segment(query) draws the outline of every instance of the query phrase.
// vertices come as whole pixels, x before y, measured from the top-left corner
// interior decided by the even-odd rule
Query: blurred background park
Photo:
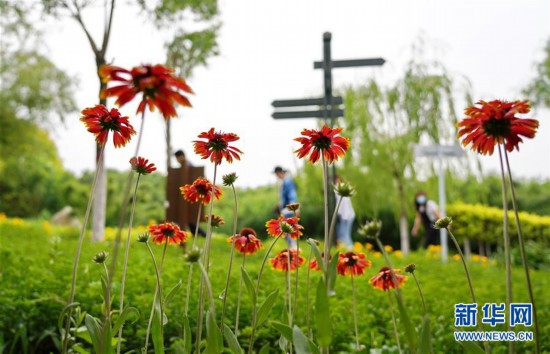
[[[347,68],[333,72],[334,95],[343,97],[344,116],[335,121],[352,141],[351,151],[336,166],[336,172],[358,189],[352,201],[356,215],[353,236],[362,250],[366,241],[355,232],[359,224],[376,217],[383,221],[382,242],[399,251],[402,234],[409,232],[415,216],[414,193],[423,189],[431,199],[438,200],[438,160],[414,157],[414,145],[457,145],[455,123],[463,117],[463,109],[480,99],[530,99],[533,107],[528,116],[540,120],[537,136],[528,140],[510,155],[517,196],[525,225],[532,268],[550,270],[550,161],[550,21],[550,2],[541,0],[467,1],[324,1],[165,0],[143,1],[29,0],[0,0],[1,22],[0,63],[0,223],[6,225],[1,239],[3,268],[17,252],[6,245],[17,233],[16,225],[26,225],[38,238],[50,235],[54,215],[64,209],[70,217],[61,223],[78,225],[84,214],[95,167],[96,145],[79,120],[81,109],[99,103],[98,64],[109,63],[127,68],[146,63],[170,65],[193,89],[192,108],[181,108],[168,125],[158,112],[148,113],[141,150],[159,169],[142,181],[134,225],[165,221],[166,169],[177,165],[172,152],[182,148],[193,166],[205,165],[205,176],[211,176],[212,168],[193,153],[192,140],[211,127],[238,134],[242,138],[235,145],[245,152],[241,161],[221,166],[220,174],[235,172],[240,176],[236,184],[240,199],[239,224],[261,230],[273,213],[279,195],[273,168],[280,165],[289,170],[297,186],[302,222],[309,236],[323,235],[322,169],[294,158],[295,139],[303,128],[319,127],[317,118],[273,120],[272,100],[323,96],[323,71],[313,69],[313,62],[323,60],[322,33],[331,31],[333,59],[383,57],[387,63],[379,67]],[[486,256],[497,264],[501,256],[502,206],[497,156],[479,156],[467,151],[463,157],[443,161],[448,215],[457,218],[456,235],[479,260]],[[95,219],[96,239],[112,239],[118,220],[130,158],[134,150],[134,140],[126,150],[106,149],[105,220]],[[230,221],[234,209],[228,196],[215,204],[215,213]],[[120,110],[137,126],[136,105],[128,105]],[[231,234],[231,222],[216,231],[226,235]],[[421,238],[411,238],[411,249],[421,248]],[[59,256],[57,246],[52,246],[50,261]],[[74,236],[72,231],[61,230],[58,234]],[[537,279],[547,278],[547,273],[538,273]],[[110,7],[116,3],[111,20]],[[520,263],[516,249],[514,261]],[[400,220],[408,226],[400,229]]]

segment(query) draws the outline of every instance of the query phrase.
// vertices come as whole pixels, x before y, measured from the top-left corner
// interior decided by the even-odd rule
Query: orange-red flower
[[[212,183],[207,179],[202,177],[198,177],[192,184],[187,184],[179,188],[185,200],[192,203],[200,202],[204,204],[208,204],[211,200],[212,188]],[[223,193],[220,187],[215,186],[214,191],[214,197],[219,200]]]
[[[396,285],[392,278],[391,271],[389,267],[384,267],[380,269],[379,273],[370,279],[369,283],[373,285],[374,287],[384,291],[392,288],[396,288]],[[394,273],[399,286],[400,288],[407,279],[407,277],[397,273],[401,273],[401,269],[394,269]]]
[[[263,248],[262,242],[258,239],[255,231],[251,228],[243,228],[239,233],[235,235],[228,238],[228,242],[231,243],[235,242],[235,249],[242,254],[254,254],[259,250]]]
[[[239,161],[242,151],[235,147],[229,145],[229,143],[236,141],[240,139],[236,134],[232,133],[215,132],[213,127],[207,132],[203,132],[197,136],[201,139],[206,139],[206,141],[197,140],[193,141],[194,147],[194,151],[204,159],[210,158],[210,161],[218,165],[225,159],[228,163],[232,163],[234,158]]]
[[[82,116],[80,119],[85,125],[88,131],[94,134],[96,138],[96,142],[101,145],[105,144],[108,138],[109,131],[113,131],[113,142],[115,147],[119,147],[124,146],[131,140],[131,136],[137,133],[129,122],[128,117],[123,117],[118,110],[114,108],[109,111],[104,105],[96,105],[95,107],[87,108],[81,111]]]
[[[267,233],[271,236],[276,237],[280,236],[284,233],[289,234],[292,239],[299,239],[302,235],[303,226],[297,223],[301,220],[297,217],[286,218],[282,215],[277,219],[272,219],[266,222]]]
[[[152,236],[153,242],[160,244],[165,243],[178,244],[186,242],[188,237],[187,232],[182,231],[176,224],[172,223],[164,223],[162,224],[149,226],[149,232]]]
[[[212,214],[211,221],[211,226],[216,228],[221,226],[225,223],[222,217],[217,215]],[[208,215],[205,215],[203,220],[206,222],[208,222]]]
[[[130,163],[133,170],[135,170],[138,174],[142,174],[144,175],[149,174],[155,171],[156,169],[155,165],[153,163],[149,163],[149,160],[138,156],[137,158],[133,156],[130,160]]]
[[[519,113],[527,113],[531,110],[528,101],[516,101],[510,102],[498,100],[488,102],[480,101],[476,104],[482,107],[473,106],[465,109],[465,114],[468,116],[456,125],[459,127],[458,138],[463,137],[462,144],[465,146],[472,144],[471,149],[483,155],[487,154],[492,155],[494,147],[497,143],[504,143],[507,151],[511,151],[515,148],[519,151],[519,143],[523,141],[520,135],[531,139],[535,136],[539,123],[536,119],[519,118],[515,115]]]
[[[309,267],[311,270],[320,271],[322,270],[321,266],[318,264],[317,259],[315,256],[311,261],[310,260]],[[332,258],[332,255],[329,254],[329,261],[328,259],[329,263]],[[324,259],[324,252],[321,253],[321,258]]]
[[[351,252],[341,253],[340,252],[337,266],[337,270],[340,275],[344,276],[348,274],[354,276],[363,274],[365,269],[371,266],[371,262],[365,258],[365,254],[361,253],[357,253],[350,251]]]
[[[274,257],[269,260],[273,269],[283,271],[288,271],[290,264],[290,271],[292,271],[299,267],[305,262],[305,258],[300,255],[301,251],[291,250],[286,249],[281,251]]]
[[[117,97],[116,104],[122,106],[132,100],[139,93],[143,94],[142,100],[138,107],[137,113],[143,112],[147,105],[152,112],[156,106],[166,120],[177,115],[175,108],[176,103],[184,106],[191,107],[190,100],[179,91],[191,94],[193,93],[192,89],[187,85],[184,79],[173,75],[173,70],[162,65],[141,65],[129,70],[120,67],[109,65],[102,65],[99,70],[99,74],[104,83],[113,82],[117,82],[119,85],[104,89],[101,94],[102,98],[111,97]]]
[[[325,160],[330,163],[336,161],[346,153],[350,145],[350,140],[338,135],[344,128],[330,128],[326,125],[320,130],[314,130],[306,129],[302,130],[301,135],[304,136],[293,139],[301,143],[302,147],[295,151],[300,159],[310,154],[309,160],[312,164],[318,161],[322,154]]]

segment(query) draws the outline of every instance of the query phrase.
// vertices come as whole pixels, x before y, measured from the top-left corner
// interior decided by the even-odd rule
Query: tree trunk
[[[172,154],[171,141],[171,119],[168,119],[165,121],[166,125],[166,162],[167,174],[171,166],[171,158]]]
[[[92,241],[99,241],[103,240],[105,232],[106,209],[107,193],[107,182],[106,169],[100,167],[104,166],[106,152],[104,149],[103,156],[103,161],[102,166],[98,166],[99,173],[94,197],[93,206],[92,229]],[[99,98],[99,104],[106,105],[106,98],[101,98],[100,93],[107,86],[102,81],[98,73],[99,83],[100,83],[98,96]],[[101,65],[105,63],[105,58],[96,56],[96,63],[98,72]],[[96,148],[96,162],[99,160],[100,148],[99,144]]]

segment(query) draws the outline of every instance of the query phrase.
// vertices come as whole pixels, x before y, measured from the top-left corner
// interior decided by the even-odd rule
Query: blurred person
[[[416,193],[414,202],[416,210],[416,215],[413,227],[410,234],[417,237],[420,224],[424,225],[425,233],[424,248],[428,248],[429,245],[440,245],[440,231],[434,228],[434,224],[440,217],[440,215],[437,203],[432,200],[429,200],[426,193],[422,191]]]
[[[294,182],[287,173],[288,171],[279,166],[274,167],[274,172],[280,182],[279,193],[279,198],[278,203],[275,210],[278,215],[282,215],[286,218],[292,217],[295,215],[293,211],[289,210],[286,206],[292,203],[298,203],[297,191],[296,186]],[[296,248],[296,241],[292,239],[287,234],[285,237],[290,248]],[[299,211],[296,211],[298,216]]]

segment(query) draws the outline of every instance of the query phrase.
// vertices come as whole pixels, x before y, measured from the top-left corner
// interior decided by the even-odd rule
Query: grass
[[[39,353],[56,352],[57,318],[65,304],[69,292],[71,271],[78,230],[63,228],[53,228],[42,222],[30,222],[14,219],[1,219],[0,224],[0,297],[0,348],[4,345],[4,352]],[[471,302],[467,284],[461,264],[453,260],[443,265],[434,252],[419,251],[407,257],[392,252],[392,261],[396,267],[402,268],[409,263],[417,264],[416,274],[422,286],[431,320],[431,329],[435,353],[459,353],[464,352],[453,338],[454,304]],[[378,253],[368,252],[366,257],[374,263],[366,276],[356,280],[360,341],[367,349],[378,349],[382,352],[394,352],[396,348],[386,294],[373,288],[368,281],[385,263]],[[142,346],[155,284],[154,270],[145,246],[136,242],[134,237],[131,246],[125,303],[139,308],[141,316],[136,322],[125,327],[123,351],[137,350]],[[169,247],[164,266],[163,279],[165,289],[169,289],[182,279],[184,285],[166,310],[168,321],[165,332],[166,346],[173,346],[182,336],[182,317],[188,268],[181,247]],[[100,267],[91,261],[94,254],[102,250],[111,251],[112,241],[93,243],[87,241],[84,245],[79,268],[76,299],[87,313],[99,316],[101,305]],[[331,299],[331,318],[333,333],[333,352],[349,352],[354,341],[350,278],[339,277],[336,286],[337,295]],[[490,260],[469,263],[480,311],[484,303],[500,303],[505,301],[504,268]],[[550,298],[545,294],[550,284],[550,271],[532,271],[533,282],[542,336],[543,351],[550,352]],[[216,234],[212,247],[211,279],[216,297],[223,291],[228,263],[229,246],[224,235]],[[269,319],[279,321],[283,318],[284,292],[284,273],[268,269],[264,273],[260,293],[260,302],[275,288],[280,288],[280,296]],[[419,328],[421,321],[421,304],[414,281],[411,277],[403,288],[404,298],[413,322]],[[236,258],[233,270],[227,304],[227,324],[233,327],[237,303],[236,298],[239,279],[240,258]],[[240,325],[242,330],[239,339],[243,347],[247,347],[251,318],[251,305],[247,291],[243,290]],[[278,352],[279,335],[270,325],[264,324],[258,331],[257,348],[269,343],[273,353]],[[299,298],[294,321],[305,330],[305,280],[306,268],[301,268]],[[527,302],[527,295],[521,269],[517,268],[513,272],[514,302]],[[198,272],[194,272],[190,309],[191,327],[195,324],[198,281]],[[246,267],[251,277],[255,279],[263,253],[247,257]],[[114,309],[118,308],[122,254],[114,284]],[[507,345],[503,342],[490,343],[494,353],[507,353]],[[516,343],[517,352],[526,353],[533,351],[533,343]],[[316,284],[321,275],[312,271],[312,285]],[[486,330],[506,330],[503,324]],[[163,247],[154,246],[155,253],[159,257]],[[217,304],[218,319],[221,312],[221,300]],[[304,257],[310,253],[303,242]],[[271,239],[264,241],[266,250]],[[283,241],[275,249],[282,249]],[[520,327],[516,330],[533,330]]]

